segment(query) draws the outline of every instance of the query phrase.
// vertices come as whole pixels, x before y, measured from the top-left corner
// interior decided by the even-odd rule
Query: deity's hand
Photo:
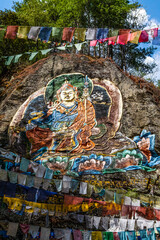
[[[47,112],[47,116],[52,114],[55,109],[59,106],[59,103],[53,103],[55,104],[51,105],[48,107],[49,109]]]

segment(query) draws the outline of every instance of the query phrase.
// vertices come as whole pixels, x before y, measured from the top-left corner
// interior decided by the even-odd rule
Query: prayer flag
[[[53,40],[56,41],[61,42],[62,38],[63,30],[63,28],[55,27],[52,28],[52,32]]]
[[[15,56],[11,56],[7,57],[7,60],[5,61],[5,65],[8,66],[11,64]]]
[[[18,63],[19,59],[21,58],[23,54],[17,54],[19,55],[15,55],[15,57],[13,63]]]
[[[49,240],[50,234],[50,228],[41,227],[41,229],[40,240]]]
[[[102,40],[106,38],[107,38],[108,33],[109,29],[105,28],[98,28],[97,30],[96,39],[98,40]]]
[[[149,38],[148,34],[144,29],[141,33],[139,40],[139,43],[144,42],[148,42]]]
[[[38,53],[39,52],[32,52],[29,58],[29,61],[32,61]]]
[[[20,227],[23,233],[26,234],[28,233],[30,226],[26,224],[20,224]]]
[[[80,187],[79,194],[83,194],[81,195],[87,194],[87,182],[80,182]]]
[[[22,157],[20,165],[20,170],[24,172],[28,172],[27,171],[29,164],[30,161]]]
[[[96,28],[88,28],[86,34],[86,40],[96,40],[96,36],[97,30]]]
[[[87,28],[76,28],[74,34],[75,39],[82,41],[85,41],[86,29]]]
[[[97,44],[97,40],[92,40],[94,41],[90,41],[90,46],[96,46]]]
[[[43,178],[44,174],[46,170],[46,168],[40,164],[39,163],[38,169],[35,174],[36,177]]]
[[[120,28],[119,33],[117,40],[117,44],[122,44],[123,45],[127,44],[128,40],[129,42],[130,36],[130,30],[128,29],[121,29]]]
[[[31,27],[27,26],[20,26],[18,27],[17,38],[26,39],[28,38],[28,34],[30,30]]]
[[[27,184],[26,183],[27,175],[21,174],[19,172],[18,177],[18,184],[23,185]]]
[[[41,27],[40,32],[38,37],[41,41],[45,41],[48,42],[51,34],[52,28],[53,27]]]
[[[71,180],[72,179],[68,176],[63,176],[63,180],[62,191],[65,193],[69,193],[70,186]]]
[[[7,26],[7,28],[5,38],[10,39],[16,39],[17,36],[18,26]]]
[[[18,225],[18,223],[9,222],[8,230],[7,231],[7,235],[14,237],[16,237],[17,232],[18,228],[19,223]]]
[[[51,47],[50,49],[40,50],[42,54],[42,55],[46,55],[48,53],[53,49]]]
[[[74,240],[82,240],[82,232],[79,230],[73,230],[73,232]]]
[[[28,39],[30,39],[36,41],[37,41],[38,37],[41,27],[31,27],[31,28],[28,34]]]
[[[64,28],[63,31],[62,40],[71,42],[72,40],[73,35],[75,30],[75,28]]]
[[[2,169],[0,169],[0,180],[3,181],[8,181],[8,175],[6,170]]]
[[[12,171],[8,171],[9,181],[14,184],[18,183],[17,182],[17,173]]]
[[[37,234],[38,236],[39,226],[30,225],[29,232],[33,238],[36,238]]]
[[[158,32],[157,36],[153,39],[152,44],[155,45],[160,45],[160,30],[158,30]]]
[[[142,31],[135,31],[137,32],[132,32],[130,35],[130,40],[129,40],[131,43],[138,44],[140,36]]]

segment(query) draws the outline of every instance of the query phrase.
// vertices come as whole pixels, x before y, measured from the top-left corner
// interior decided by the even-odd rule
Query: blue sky
[[[146,10],[147,14],[151,16],[151,18],[153,18],[160,22],[160,0],[141,0],[137,1],[142,5],[142,7]]]

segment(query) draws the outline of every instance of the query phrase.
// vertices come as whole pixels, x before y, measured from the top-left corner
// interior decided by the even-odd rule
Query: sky
[[[140,0],[138,1],[146,11],[149,16],[150,14],[150,17],[156,19],[159,23],[160,21],[160,0]]]

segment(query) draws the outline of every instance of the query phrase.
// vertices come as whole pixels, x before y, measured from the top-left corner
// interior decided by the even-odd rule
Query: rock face
[[[111,81],[121,91],[123,102],[123,111],[119,131],[130,138],[140,134],[141,130],[145,128],[146,130],[150,131],[156,135],[156,150],[159,154],[160,152],[160,101],[155,102],[160,91],[155,88],[155,94],[148,90],[147,85],[142,87],[118,69],[117,66],[108,60],[100,59],[92,59],[86,56],[74,55],[52,55],[45,59],[41,60],[33,65],[26,68],[10,82],[10,84],[3,94],[3,98],[0,107],[0,116],[1,120],[0,131],[0,142],[2,147],[9,143],[7,131],[8,131],[8,127],[13,117],[19,108],[26,100],[33,93],[41,88],[45,87],[48,82],[54,77],[61,74],[72,73],[76,72],[86,75],[94,81],[101,83],[105,80]]]

